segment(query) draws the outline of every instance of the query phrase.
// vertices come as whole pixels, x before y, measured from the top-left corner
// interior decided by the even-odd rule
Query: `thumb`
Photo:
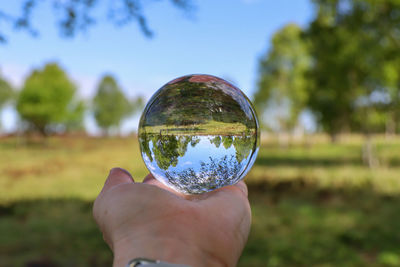
[[[129,172],[124,169],[120,168],[115,168],[111,169],[107,179],[106,179],[105,183],[101,192],[102,193],[107,191],[113,187],[120,184],[133,183],[134,183],[134,180]]]

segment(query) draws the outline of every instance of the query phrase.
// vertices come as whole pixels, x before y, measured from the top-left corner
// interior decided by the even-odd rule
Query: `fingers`
[[[112,168],[110,172],[108,177],[105,182],[105,183],[101,192],[105,192],[112,188],[113,187],[120,184],[130,183],[134,183],[134,181],[132,177],[129,172],[121,168]]]

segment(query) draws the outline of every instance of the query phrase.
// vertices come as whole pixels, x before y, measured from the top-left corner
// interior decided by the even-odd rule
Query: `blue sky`
[[[135,23],[121,28],[100,20],[97,25],[71,39],[61,38],[49,2],[44,0],[34,13],[33,24],[40,32],[40,37],[32,38],[27,32],[14,31],[1,24],[1,28],[8,36],[8,44],[0,46],[0,71],[17,87],[21,85],[31,69],[42,66],[49,61],[57,61],[64,67],[79,88],[79,94],[88,100],[94,93],[100,76],[105,73],[111,73],[115,75],[126,94],[130,96],[143,95],[148,99],[157,89],[170,80],[180,76],[192,73],[203,73],[215,75],[231,80],[251,98],[256,88],[258,59],[268,48],[273,33],[286,24],[292,22],[305,26],[312,18],[312,6],[309,0],[225,0],[213,1],[209,0],[195,1],[196,9],[189,17],[179,10],[171,6],[169,1],[145,1],[144,12],[148,19],[149,26],[156,34],[150,39],[144,36]],[[0,1],[0,9],[18,15],[20,1]],[[9,107],[2,116],[6,129],[14,128],[16,117],[14,113]],[[124,126],[125,132],[134,127],[136,119],[129,120]],[[85,124],[94,132],[94,122],[88,117]],[[96,12],[100,14],[105,13],[105,6],[99,6]]]

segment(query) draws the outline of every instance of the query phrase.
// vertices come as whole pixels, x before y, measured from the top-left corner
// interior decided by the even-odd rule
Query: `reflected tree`
[[[191,147],[193,147],[193,148],[201,141],[200,137],[196,136],[191,136],[191,140],[190,141]]]
[[[171,166],[175,167],[177,165],[180,154],[178,151],[179,143],[175,135],[161,135],[157,136],[153,135],[151,139],[152,140],[153,148],[152,152],[153,152],[155,160],[156,160],[157,164],[161,169],[166,170]],[[181,153],[182,155],[182,150]]]
[[[176,149],[179,156],[182,157],[186,154],[189,142],[190,144],[192,136],[177,136],[178,146]]]
[[[210,143],[214,145],[217,148],[219,148],[222,142],[222,140],[221,136],[216,136],[212,138],[210,137],[209,139]]]
[[[147,156],[150,161],[156,160],[158,167],[164,170],[168,170],[171,166],[176,167],[180,158],[184,157],[187,152],[189,144],[193,149],[201,141],[201,137],[188,135],[174,135],[170,134],[166,135],[158,134],[147,134],[143,133],[139,135],[139,140],[142,152]],[[233,145],[235,152],[235,160],[240,163],[251,154],[254,148],[255,136],[213,136],[207,137],[208,141],[217,148],[222,148],[221,143],[224,149],[229,149]]]
[[[233,137],[231,136],[223,136],[222,139],[223,145],[225,149],[227,149],[231,147],[233,143]]]
[[[166,177],[169,183],[175,187],[179,191],[191,194],[197,194],[209,191],[228,185],[236,183],[240,177],[243,164],[239,163],[233,155],[229,159],[227,155],[217,160],[209,156],[209,162],[201,162],[201,166],[200,171],[196,172],[193,168],[188,168],[182,171],[177,172],[177,171],[166,172]]]
[[[253,149],[254,148],[252,144],[254,144],[255,140],[255,137],[253,136],[242,136],[240,137],[235,137],[233,140],[233,145],[236,151],[236,160],[240,163],[246,158],[248,157],[250,153]]]
[[[158,171],[170,185],[179,191],[186,193],[194,194],[206,192],[224,186],[236,183],[240,179],[248,164],[246,160],[254,149],[255,135],[231,136],[204,136],[178,135],[146,134],[142,133],[139,137],[142,153],[146,155],[149,160],[157,165]],[[182,164],[178,166],[179,161],[185,156],[189,148],[194,149],[202,140],[214,145],[219,151],[216,155],[211,150],[207,160],[200,158],[189,159],[191,165]],[[234,151],[227,152],[232,147]]]
[[[176,82],[171,82],[165,85],[162,90],[155,94],[149,102],[149,109],[145,110],[146,114],[146,120],[143,126],[156,126],[160,125],[177,126],[188,126],[205,124],[213,121],[227,123],[240,123],[251,129],[255,129],[256,127],[251,107],[246,101],[239,89],[221,79],[211,76],[197,76],[189,75]],[[200,80],[200,78],[207,79],[209,80]]]
[[[149,159],[152,163],[153,159],[152,154],[150,148],[150,142],[151,140],[150,135],[142,133],[139,137],[139,142],[142,153],[146,153],[145,154]]]
[[[171,134],[167,135],[141,134],[140,137],[141,149],[147,156],[153,162],[153,155],[157,163],[157,164],[161,169],[166,170],[171,166],[176,167],[178,162],[178,159],[186,154],[189,143],[193,147],[200,141],[194,140],[192,136],[180,136]],[[150,149],[150,141],[152,145],[152,149]]]

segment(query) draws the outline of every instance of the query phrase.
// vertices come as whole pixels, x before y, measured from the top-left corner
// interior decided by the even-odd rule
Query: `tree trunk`
[[[331,143],[333,144],[337,144],[339,140],[339,134],[336,132],[331,132],[330,135]]]
[[[36,125],[38,131],[41,137],[47,138],[46,137],[48,136],[48,132],[46,130],[46,125]]]
[[[394,136],[396,133],[396,120],[394,112],[390,114],[389,113],[389,117],[386,121],[385,130],[385,134],[386,138],[390,138]]]
[[[375,154],[373,147],[372,138],[370,134],[365,134],[365,142],[362,149],[362,157],[363,163],[369,167],[370,169],[375,168],[379,166],[379,162]]]

